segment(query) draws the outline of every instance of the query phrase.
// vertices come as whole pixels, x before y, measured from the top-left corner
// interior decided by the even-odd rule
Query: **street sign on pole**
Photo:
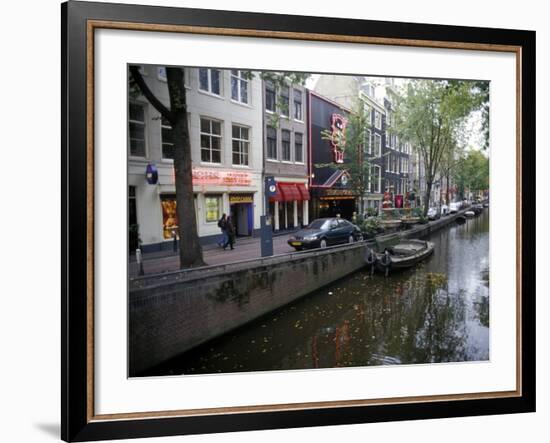
[[[277,192],[276,180],[271,176],[266,176],[264,184],[264,194],[265,198],[264,207],[265,209],[264,214],[261,218],[261,253],[262,257],[273,256],[273,234],[271,221],[271,217],[269,213],[269,201],[270,197],[275,196]]]

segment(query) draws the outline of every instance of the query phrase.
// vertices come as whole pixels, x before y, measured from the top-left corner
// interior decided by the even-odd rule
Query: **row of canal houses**
[[[409,144],[402,143],[391,133],[392,97],[396,93],[391,79],[383,80],[385,84],[373,84],[366,77],[323,75],[317,76],[313,90],[294,83],[284,87],[238,70],[203,68],[184,68],[193,169],[194,196],[198,233],[203,245],[219,240],[218,220],[224,213],[233,215],[237,236],[253,236],[259,234],[261,214],[269,213],[274,231],[283,231],[307,225],[314,218],[338,215],[350,220],[360,206],[359,199],[363,199],[363,207],[380,208],[385,191],[404,196],[421,181],[421,165]],[[144,253],[170,248],[177,225],[171,127],[148,101],[134,90],[128,98],[128,215],[130,252],[136,249],[138,234]],[[350,159],[322,135],[322,131],[337,131],[340,124],[346,121],[357,98],[363,101],[371,116],[370,128],[367,132],[364,153],[371,158],[371,179],[365,196],[357,196],[349,185],[349,176],[343,168],[330,166]],[[165,105],[169,105],[165,67],[144,64],[140,70],[149,88]],[[269,176],[275,177],[277,193],[266,202],[264,196],[264,179]]]

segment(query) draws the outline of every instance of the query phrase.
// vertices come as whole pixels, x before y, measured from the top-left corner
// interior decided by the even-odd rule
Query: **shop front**
[[[254,198],[253,194],[229,194],[230,213],[235,227],[235,232],[237,236],[251,236],[254,228],[253,209]]]
[[[314,197],[312,202],[314,218],[336,217],[340,217],[351,221],[356,210],[356,196],[350,189],[341,189],[319,188],[314,190]]]
[[[193,171],[194,209],[199,240],[203,245],[214,244],[219,240],[221,234],[218,221],[224,213],[233,215],[237,236],[253,236],[259,232],[262,203],[262,182],[261,173],[218,168],[202,168],[194,167]],[[174,237],[178,235],[179,224],[173,171],[171,167],[159,167],[158,183],[152,184],[145,182],[143,175],[137,173],[129,175],[130,184],[129,189],[130,220],[131,228],[136,227],[131,233],[132,247],[136,248],[139,239],[143,253],[171,249]]]
[[[269,205],[269,212],[273,220],[272,224],[274,231],[293,229],[301,228],[309,223],[309,211],[308,202],[310,199],[310,195],[305,183],[301,182],[290,182],[276,181],[277,191],[276,195],[270,198]]]

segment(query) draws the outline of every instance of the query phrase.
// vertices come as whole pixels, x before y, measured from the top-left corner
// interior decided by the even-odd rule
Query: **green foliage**
[[[415,217],[422,217],[422,208],[418,207],[414,207],[412,211],[412,215]]]
[[[489,160],[482,152],[475,150],[471,150],[459,160],[455,171],[454,178],[460,194],[464,195],[465,188],[471,191],[481,191],[489,188]]]
[[[362,232],[364,237],[368,239],[373,238],[379,233],[383,232],[383,228],[381,226],[378,218],[374,217],[369,217],[363,221],[363,223],[359,226]]]
[[[368,217],[373,217],[377,215],[377,209],[373,207],[369,207],[366,209],[366,213]]]
[[[488,95],[480,86],[479,82],[450,80],[431,80],[417,79],[408,81],[403,91],[397,99],[394,122],[395,132],[403,139],[413,144],[418,151],[423,161],[425,170],[425,178],[427,186],[425,200],[429,201],[431,191],[436,175],[443,172],[446,157],[449,161],[454,158],[453,150],[465,140],[466,130],[465,125],[471,113],[488,105]],[[427,206],[423,214],[426,216]]]

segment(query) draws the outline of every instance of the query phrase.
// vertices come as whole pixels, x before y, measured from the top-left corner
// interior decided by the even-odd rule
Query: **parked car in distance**
[[[428,209],[427,216],[429,220],[435,220],[439,219],[441,215],[439,209],[436,207],[431,207]]]
[[[353,243],[362,239],[361,229],[345,219],[336,218],[322,218],[314,220],[306,227],[297,232],[288,239],[287,243],[298,251],[308,248],[324,248],[332,245],[344,243]]]
[[[441,214],[442,216],[446,216],[449,215],[449,207],[445,204],[444,203],[441,207]]]
[[[460,209],[461,206],[459,202],[451,202],[449,206],[449,212],[450,214],[455,213],[457,213]]]

